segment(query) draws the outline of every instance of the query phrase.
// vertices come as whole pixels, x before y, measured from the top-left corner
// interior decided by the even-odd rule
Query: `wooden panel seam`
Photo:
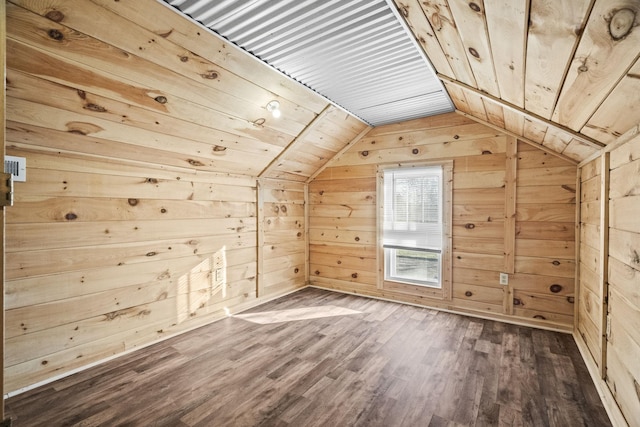
[[[599,278],[601,314],[600,330],[601,359],[599,362],[601,378],[606,378],[607,325],[608,309],[608,262],[609,240],[609,174],[610,152],[605,152],[601,158],[601,186],[600,215],[600,243]]]
[[[540,122],[557,129],[565,133],[569,134],[577,140],[585,144],[598,149],[605,147],[606,145],[602,143],[559,124],[526,111],[501,99],[480,91],[465,84],[438,73],[438,77],[442,80],[460,87],[461,89],[470,91],[477,95],[481,98],[496,103],[504,108],[514,111],[534,121]]]
[[[310,238],[309,229],[310,217],[309,194],[309,189],[308,183],[304,183],[304,232],[305,248],[305,264],[304,281],[306,287],[310,282]]]
[[[581,192],[581,186],[582,168],[578,167],[576,177],[576,195],[577,197],[576,202],[575,225],[576,232],[575,233],[575,257],[576,259],[575,264],[574,295],[574,335],[579,334],[578,329],[579,321],[580,281],[580,262],[581,256],[580,252],[581,234],[580,230],[581,216],[581,202],[580,198]]]
[[[493,124],[478,118],[468,113],[458,110],[456,110],[457,113],[469,118],[479,123],[497,130],[503,133],[508,136],[516,137],[520,141],[526,143],[539,149],[547,153],[555,156],[575,165],[579,162],[563,154],[557,152],[543,145],[529,139],[523,136],[502,128]]]
[[[364,129],[355,137],[344,147],[338,152],[327,162],[323,165],[307,179],[306,183],[308,184],[312,181],[321,173],[327,168],[329,167],[337,160],[348,150],[370,132],[373,128],[372,126],[368,126]]]
[[[639,125],[634,126],[627,131],[622,135],[614,142],[610,143],[599,152],[595,153],[579,163],[578,166],[581,167],[598,158],[601,154],[610,152],[620,147],[630,141],[636,136],[640,133],[640,123]]]
[[[516,138],[511,136],[507,140],[506,166],[505,187],[504,253],[504,272],[511,275],[515,273],[515,256],[516,222],[517,162],[518,155],[517,152],[517,142]],[[510,280],[505,288],[503,306],[505,313],[513,315],[513,285]]]
[[[262,297],[264,292],[264,251],[263,247],[264,243],[264,221],[265,217],[264,212],[264,186],[260,179],[257,179],[256,184],[256,199],[257,207],[256,205],[257,227],[257,263],[256,292],[258,298]]]
[[[258,175],[259,178],[264,177],[271,172],[280,160],[284,159],[287,155],[295,146],[303,141],[307,135],[311,133],[313,130],[332,110],[334,108],[332,104],[327,104],[325,108],[290,142],[280,153],[280,154],[273,159]]]
[[[3,1],[0,5],[0,64],[2,75],[2,93],[0,96],[0,112],[1,116],[0,127],[0,148],[4,158],[5,153],[6,111],[5,107],[6,87],[6,49],[5,45],[6,37],[6,2]],[[0,308],[2,308],[0,315],[0,360],[3,362],[5,357],[5,312],[4,308],[5,304],[4,300],[5,290],[5,209],[3,205],[0,208],[0,248],[2,252],[0,255]],[[5,408],[4,403],[5,389],[4,384],[5,380],[4,369],[4,362],[2,364],[2,368],[0,374],[0,400],[0,422],[5,425]]]

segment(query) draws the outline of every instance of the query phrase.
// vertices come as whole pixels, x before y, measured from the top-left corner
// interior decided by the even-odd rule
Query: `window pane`
[[[442,168],[437,166],[403,169],[384,170],[384,198],[383,240],[385,245],[404,246],[427,249],[442,249],[442,203],[441,199],[442,177]]]
[[[441,288],[440,275],[440,254],[421,251],[416,251],[404,249],[385,249],[385,280],[395,280]]]

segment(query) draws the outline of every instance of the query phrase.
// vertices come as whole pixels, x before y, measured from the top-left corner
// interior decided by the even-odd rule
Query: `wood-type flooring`
[[[609,426],[609,420],[571,335],[462,316],[428,309],[308,288],[248,311],[259,316],[231,317],[124,356],[50,384],[7,399],[6,406],[14,426],[323,426]]]

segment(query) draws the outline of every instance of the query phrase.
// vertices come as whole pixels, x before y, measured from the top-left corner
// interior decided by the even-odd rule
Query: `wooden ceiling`
[[[305,181],[354,138],[369,127],[363,122],[333,105],[326,99],[280,73],[206,29],[197,25],[165,4],[154,0],[118,1],[107,0],[47,1],[11,0],[7,5],[7,148],[37,151],[44,149],[77,156],[89,154],[119,162],[136,162],[165,169],[217,173]],[[280,103],[282,117],[274,119],[265,107],[273,99]]]
[[[640,0],[394,0],[400,12],[437,71],[458,110],[480,121],[505,129],[511,133],[580,161],[640,122],[640,28]]]
[[[308,182],[330,159],[371,128],[330,101],[280,73],[157,0],[116,1],[110,0],[45,1],[11,0],[7,3],[7,146],[27,150],[52,150],[189,170]],[[460,113],[579,162],[640,121],[640,79],[638,15],[640,2],[627,0],[514,1],[510,0],[438,1],[397,0],[397,5],[438,72]],[[283,115],[278,120],[271,117],[265,106],[272,100],[279,100]]]

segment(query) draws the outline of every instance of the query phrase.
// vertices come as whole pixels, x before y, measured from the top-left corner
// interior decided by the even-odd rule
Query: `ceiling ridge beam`
[[[443,82],[447,82],[460,88],[463,90],[471,92],[485,100],[495,103],[502,107],[523,115],[527,119],[541,123],[546,126],[554,128],[571,136],[578,141],[599,150],[607,145],[574,131],[559,124],[529,112],[521,108],[465,84],[449,77],[439,74],[437,75]],[[524,138],[523,136],[517,135],[518,138]],[[502,129],[506,132],[510,132],[505,129]]]

